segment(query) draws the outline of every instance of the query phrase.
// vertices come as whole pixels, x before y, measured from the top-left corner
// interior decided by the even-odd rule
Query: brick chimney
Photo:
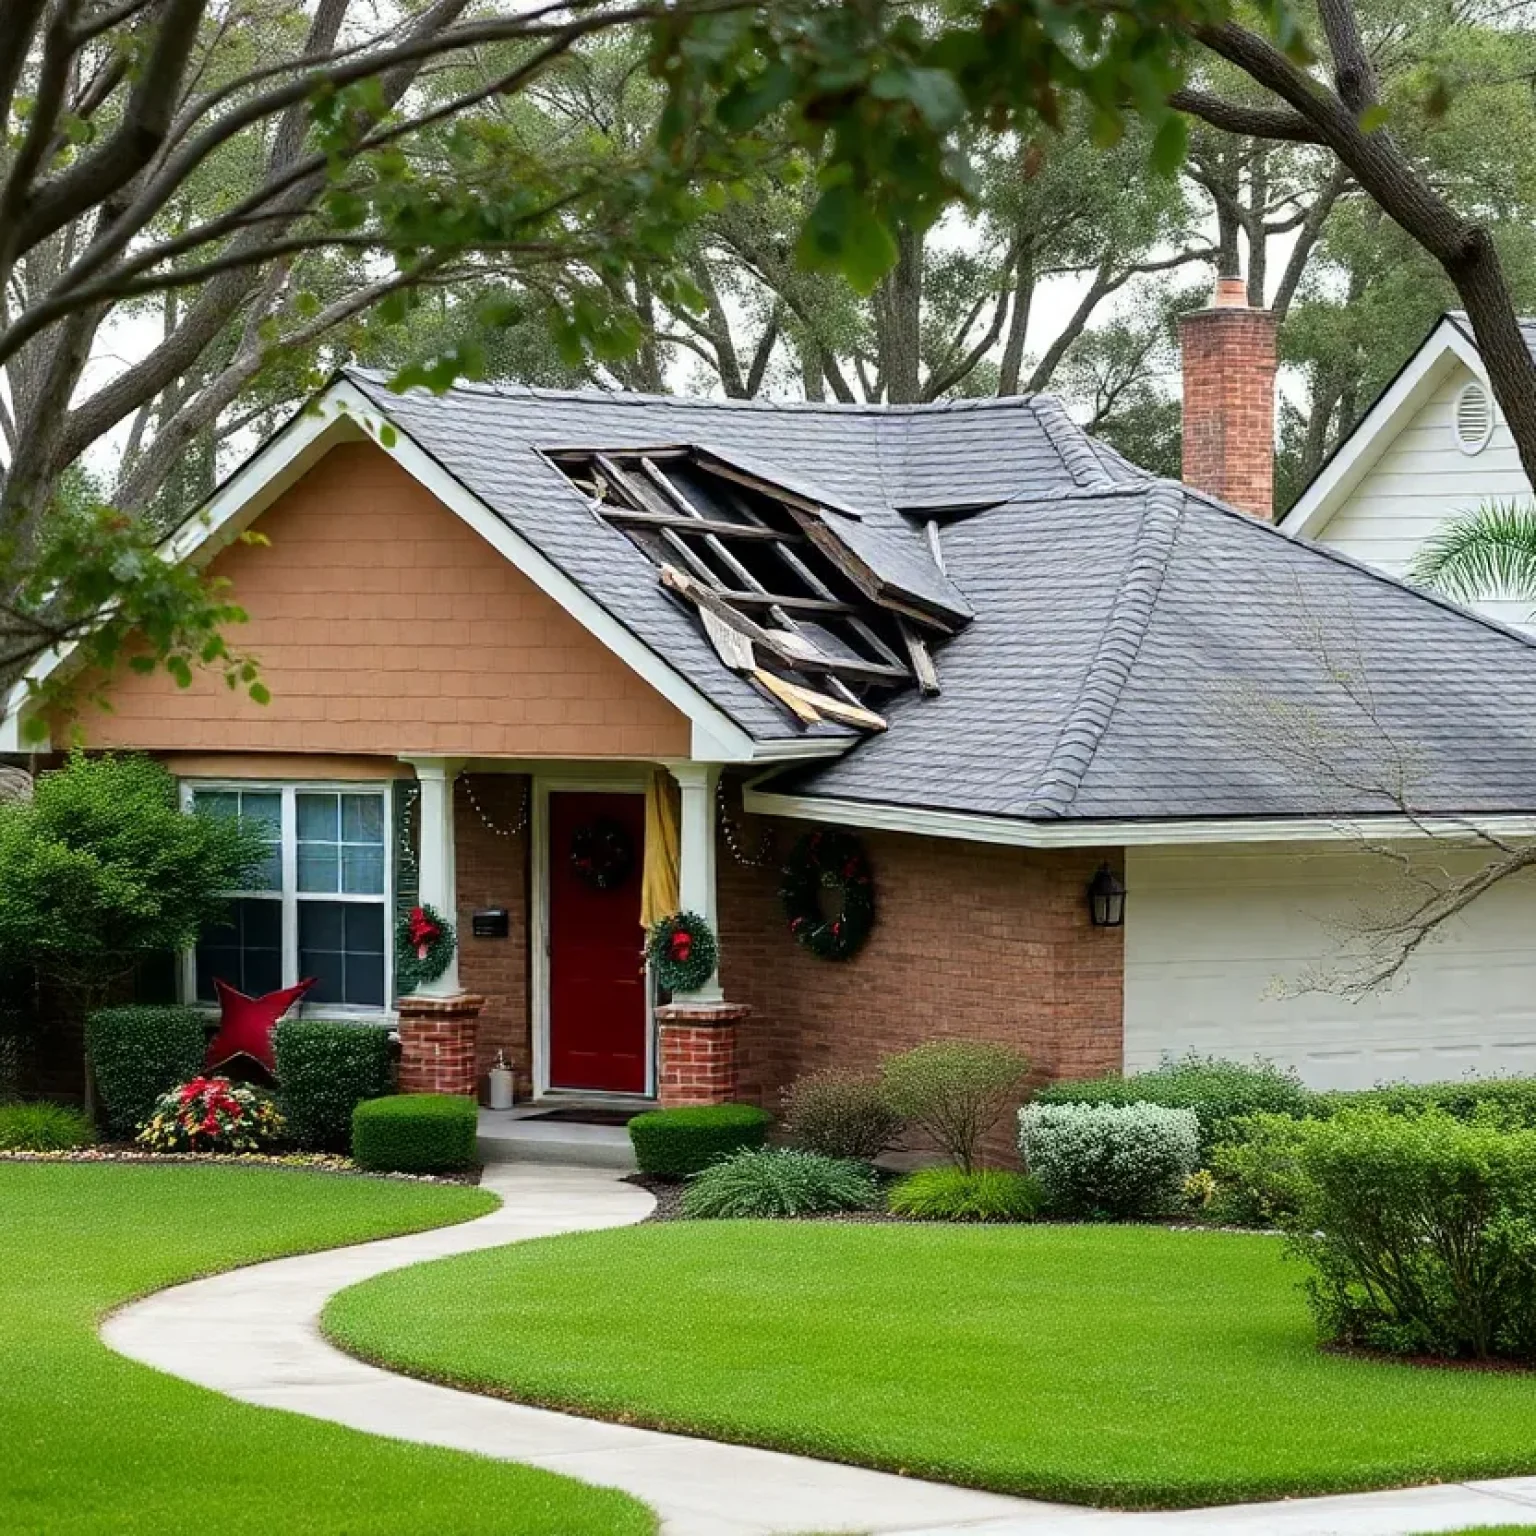
[[[1273,518],[1274,433],[1277,318],[1271,311],[1250,309],[1243,280],[1234,276],[1219,276],[1212,306],[1181,317],[1179,329],[1182,354],[1183,422],[1182,480],[1260,519]]]

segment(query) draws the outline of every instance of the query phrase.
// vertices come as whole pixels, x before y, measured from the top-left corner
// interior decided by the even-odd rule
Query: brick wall
[[[882,1055],[933,1038],[948,1036],[1002,1041],[1026,1051],[1041,1078],[1085,1076],[1120,1067],[1122,1054],[1123,930],[1093,928],[1084,894],[1093,872],[1104,859],[1120,864],[1117,850],[1036,851],[894,834],[870,833],[864,838],[876,876],[878,923],[865,948],[848,963],[821,961],[791,941],[784,927],[776,869],[747,870],[720,849],[720,922],[725,996],[753,1010],[741,1029],[741,1093],[774,1108],[780,1089],[801,1072],[823,1066],[872,1067]],[[786,851],[805,826],[779,823],[779,848]]]
[[[1220,278],[1214,306],[1182,317],[1180,322],[1183,392],[1182,480],[1266,521],[1273,517],[1274,432],[1277,318],[1271,311],[1248,309],[1240,279]]]
[[[691,738],[687,719],[378,448],[355,442],[337,446],[258,518],[255,527],[271,547],[233,544],[211,562],[250,615],[229,639],[258,658],[273,700],[264,708],[226,687],[215,670],[199,671],[185,690],[162,671],[145,676],[123,669],[109,681],[110,713],[89,702],[92,678],[77,690],[84,744],[158,751],[630,758],[687,756]],[[61,723],[54,739],[68,739],[71,728]]]
[[[466,990],[486,998],[478,1032],[477,1067],[481,1085],[498,1049],[505,1049],[516,1074],[516,1093],[521,1100],[532,1092],[529,990],[529,836],[526,827],[514,836],[501,835],[518,823],[528,782],[525,776],[488,773],[467,776],[471,782],[456,784],[455,814],[461,983]],[[470,929],[475,908],[505,907],[509,914],[509,936],[505,939],[476,939]],[[484,812],[483,820],[468,791]]]

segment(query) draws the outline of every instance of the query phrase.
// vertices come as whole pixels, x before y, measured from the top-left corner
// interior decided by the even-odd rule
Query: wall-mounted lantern
[[[1088,895],[1092,924],[1101,927],[1118,927],[1123,925],[1127,887],[1105,862],[1098,869],[1089,884]]]

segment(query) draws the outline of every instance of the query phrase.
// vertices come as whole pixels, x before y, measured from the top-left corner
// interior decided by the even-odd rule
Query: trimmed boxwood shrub
[[[887,1194],[890,1212],[913,1219],[958,1222],[1022,1222],[1034,1218],[1044,1201],[1039,1181],[1027,1175],[992,1168],[967,1172],[957,1167],[935,1167],[917,1170],[896,1182]]]
[[[1193,1110],[1144,1104],[1121,1105],[1034,1104],[1020,1111],[1020,1147],[1026,1169],[1038,1179],[1052,1213],[1076,1217],[1123,1219],[1161,1214],[1177,1204],[1185,1181],[1198,1165],[1198,1122]]]
[[[360,1103],[352,1114],[352,1155],[359,1165],[370,1170],[410,1173],[435,1173],[457,1171],[475,1164],[478,1110],[474,1100],[458,1095],[424,1093],[387,1096]]]
[[[753,1105],[727,1104],[647,1111],[629,1120],[628,1128],[640,1171],[661,1178],[682,1179],[698,1173],[715,1161],[743,1149],[763,1147],[774,1117]]]
[[[1292,1071],[1263,1060],[1243,1063],[1192,1054],[1165,1062],[1157,1068],[1128,1076],[1113,1074],[1098,1078],[1055,1083],[1041,1089],[1033,1102],[1044,1104],[1130,1105],[1140,1103],[1192,1110],[1198,1118],[1202,1158],[1220,1142],[1232,1139],[1232,1122],[1261,1112],[1303,1118],[1318,1112],[1319,1095],[1306,1088]]]
[[[129,1140],[153,1112],[159,1096],[198,1076],[203,1069],[208,1039],[208,1019],[201,1011],[190,1007],[130,1005],[97,1010],[87,1019],[86,1038],[107,1131],[114,1138]]]
[[[797,1149],[757,1148],[740,1150],[702,1170],[688,1185],[681,1202],[682,1215],[692,1219],[788,1218],[871,1208],[878,1199],[878,1185],[867,1162],[833,1158]]]
[[[393,1062],[387,1027],[308,1019],[281,1021],[273,1032],[279,1096],[292,1142],[311,1150],[346,1151],[350,1144],[353,1113],[360,1102],[388,1095],[393,1087]]]
[[[0,1151],[64,1151],[88,1145],[94,1140],[91,1126],[84,1114],[77,1110],[47,1102],[0,1104]]]

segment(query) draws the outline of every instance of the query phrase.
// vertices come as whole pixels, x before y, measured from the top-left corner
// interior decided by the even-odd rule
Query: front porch
[[[642,891],[650,884],[666,895],[663,904],[699,914],[719,934],[715,807],[721,767],[703,762],[517,762],[411,757],[414,785],[404,785],[397,884],[400,905],[421,903],[453,916],[460,942],[444,975],[399,1000],[402,1089],[482,1095],[488,1072],[499,1057],[513,1070],[517,1103],[557,1107],[561,1102],[610,1103],[628,1108],[725,1101],[737,1095],[736,1025],[746,1011],[723,994],[717,971],[692,993],[660,999],[643,961]],[[490,1124],[519,1127],[511,1139],[537,1141],[545,1128],[521,1115]]]

